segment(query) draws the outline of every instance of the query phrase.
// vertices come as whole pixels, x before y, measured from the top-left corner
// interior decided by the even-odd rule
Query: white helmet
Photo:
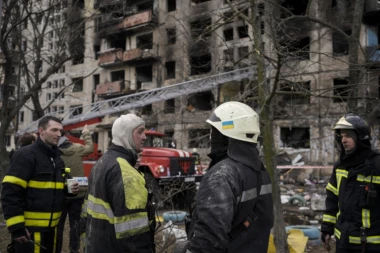
[[[258,136],[260,135],[259,118],[258,114],[250,107],[248,105],[238,102],[227,102],[222,104],[217,107],[206,121],[208,123],[215,127],[222,134],[228,137],[239,140],[248,142],[257,143],[258,141]]]

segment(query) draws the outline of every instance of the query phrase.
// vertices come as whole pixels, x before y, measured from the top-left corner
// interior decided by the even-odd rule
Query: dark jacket
[[[57,226],[62,211],[64,197],[65,179],[62,175],[64,171],[64,164],[60,156],[60,152],[56,147],[51,148],[39,139],[33,144],[22,148],[17,151],[13,157],[9,170],[3,181],[2,195],[1,197],[4,214],[9,231],[16,237],[25,235],[25,226],[31,232],[39,231],[40,232],[48,231]]]
[[[321,231],[330,235],[335,234],[337,241],[337,248],[344,249],[356,250],[360,251],[362,247],[360,234],[362,226],[365,234],[366,244],[365,246],[366,252],[380,252],[380,155],[371,150],[369,145],[359,146],[353,154],[347,155],[341,154],[341,158],[335,165],[329,182],[326,188],[327,192],[326,203],[326,210],[323,216],[323,221]]]
[[[70,176],[75,177],[84,177],[84,171],[82,157],[90,154],[94,151],[94,147],[92,139],[90,134],[91,133],[87,132],[83,134],[84,145],[77,143],[73,143],[67,140],[62,143],[59,148],[62,153],[61,159],[63,159],[66,168],[70,168]],[[78,194],[72,197],[66,197],[70,199],[83,198],[85,195],[86,188],[80,187]]]
[[[148,193],[145,183],[144,175],[134,168],[137,158],[133,153],[119,146],[112,145],[109,149],[92,168],[89,180],[88,196],[85,201],[87,217],[86,228],[86,233],[85,252],[93,253],[114,252],[112,253],[125,252],[130,253],[134,252],[145,253],[151,253],[153,245],[152,236],[149,224],[147,205],[148,197]]]
[[[269,175],[262,165],[258,155],[258,151],[255,144],[229,139],[230,143],[228,149],[228,158],[221,161],[211,168],[203,178],[198,192],[193,221],[194,223],[194,236],[192,237],[188,251],[194,253],[200,253],[237,252],[241,253],[250,252],[266,253],[268,245],[270,230],[273,225],[273,204],[271,192],[271,185]],[[240,231],[237,235],[233,236],[230,231],[244,222],[252,211],[254,211],[256,220],[250,223],[248,228]],[[259,196],[257,196],[258,188],[260,184]],[[257,205],[254,204],[258,201]]]

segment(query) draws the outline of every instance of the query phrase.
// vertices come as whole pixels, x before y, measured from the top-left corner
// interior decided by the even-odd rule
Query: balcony
[[[129,86],[129,81],[119,80],[121,81],[107,82],[102,84],[98,84],[96,87],[96,93],[98,96],[99,97],[103,97],[117,96],[122,94],[124,93],[126,84]]]
[[[374,25],[376,24],[380,24],[380,2],[377,0],[366,0],[365,2],[365,6],[363,14],[363,22],[366,24],[370,24]]]
[[[153,23],[153,21],[152,10],[148,10],[129,16],[125,17],[122,19],[111,19],[105,20],[100,29],[100,36],[105,37],[115,34],[125,32],[132,33],[137,31],[138,28],[141,32],[141,30],[144,26],[146,30],[146,26]]]
[[[101,52],[98,53],[99,58],[98,62],[98,66],[104,68],[109,68],[116,67],[122,65],[123,61],[123,54],[124,50],[120,48],[115,49],[115,48],[105,51]]]
[[[159,58],[158,51],[158,45],[154,45],[152,49],[143,49],[137,48],[125,51],[123,57],[123,62],[126,64],[132,64],[137,62],[138,61],[145,61],[156,60]]]

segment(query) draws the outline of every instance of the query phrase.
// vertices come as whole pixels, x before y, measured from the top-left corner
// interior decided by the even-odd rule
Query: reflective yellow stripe
[[[357,237],[349,236],[349,243],[356,244],[361,244],[361,242],[360,237]]]
[[[30,180],[27,185],[32,188],[50,189],[64,189],[64,183],[60,182],[50,182],[36,181]]]
[[[370,211],[367,209],[362,209],[362,226],[365,228],[370,228]]]
[[[336,238],[340,239],[341,233],[337,228],[334,228],[334,234],[336,237]]]
[[[337,197],[338,193],[337,188],[335,188],[332,184],[328,183],[328,186],[327,184],[326,189],[330,191],[336,195]]]
[[[145,209],[147,204],[148,191],[145,186],[146,185],[144,176],[129,164],[125,159],[121,158],[117,158],[121,171],[124,189],[124,194],[126,206],[129,209]]]
[[[330,215],[324,214],[323,217],[323,222],[335,223],[334,224],[336,223],[336,217]]]
[[[336,175],[343,176],[341,177],[346,177],[346,179],[348,175],[348,171],[343,169],[337,169],[336,171]]]
[[[22,215],[18,216],[15,216],[6,220],[6,224],[8,228],[9,227],[16,224],[23,223],[25,222],[25,220],[24,216],[20,216]]]
[[[10,183],[19,185],[24,188],[26,188],[27,184],[28,183],[24,180],[20,178],[14,176],[10,176],[8,175],[4,177],[3,182],[4,183]]]
[[[34,249],[34,253],[40,253],[40,246],[37,245],[41,245],[41,233],[39,232],[34,232],[34,242],[35,240]]]
[[[88,200],[86,199],[85,199],[82,205],[81,212],[81,218],[86,218],[87,216],[87,204]]]
[[[117,238],[121,238],[145,232],[149,230],[149,224],[147,212],[141,212],[127,215],[123,216],[115,216],[109,204],[100,199],[96,198],[90,194],[87,203],[87,213],[94,218],[103,220],[107,221],[115,226],[115,230]]]
[[[50,225],[50,220],[39,220],[25,219],[25,225],[27,226],[44,227],[54,227],[58,225],[59,219],[53,220],[52,220]]]
[[[26,219],[38,219],[43,220],[43,219],[47,220],[54,219],[59,219],[61,215],[61,212],[49,213],[51,212],[29,212],[25,211],[24,214]]]
[[[372,180],[372,183],[376,184],[380,184],[380,177],[378,176],[370,176],[364,177],[364,175],[360,174],[357,177],[357,181],[364,182],[368,182],[369,184]]]
[[[339,192],[341,181],[343,177],[347,178],[348,174],[348,171],[341,169],[337,169],[336,172],[337,188],[337,195]]]
[[[366,239],[367,240],[366,243],[375,244],[380,244],[380,236],[367,236]],[[349,243],[357,244],[361,244],[360,237],[350,236],[349,237]]]

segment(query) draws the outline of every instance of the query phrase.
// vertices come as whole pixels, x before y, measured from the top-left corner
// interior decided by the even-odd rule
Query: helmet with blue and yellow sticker
[[[222,134],[230,138],[248,142],[257,143],[260,133],[259,116],[252,108],[247,105],[240,102],[227,102],[220,105],[214,110],[210,116],[206,121],[208,123],[214,127]]]

